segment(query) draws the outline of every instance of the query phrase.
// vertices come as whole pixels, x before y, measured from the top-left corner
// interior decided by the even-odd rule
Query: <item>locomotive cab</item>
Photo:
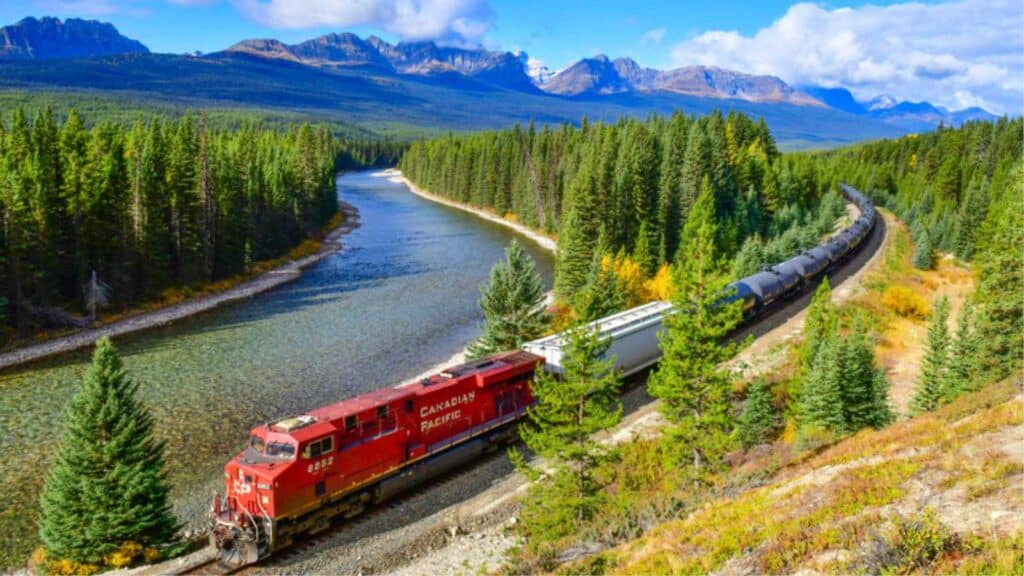
[[[212,513],[211,542],[219,552],[220,560],[227,565],[238,566],[252,563],[268,555],[273,548],[274,538],[274,519],[280,504],[275,495],[281,477],[287,473],[299,456],[301,446],[279,422],[273,426],[260,426],[251,431],[246,447],[227,463],[224,470],[225,489],[224,496],[215,495]]]

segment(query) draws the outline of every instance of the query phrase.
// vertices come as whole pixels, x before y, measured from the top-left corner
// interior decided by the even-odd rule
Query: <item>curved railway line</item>
[[[317,570],[307,565],[312,557],[330,555],[331,570],[353,573],[373,572],[405,564],[411,559],[409,550],[441,544],[447,539],[445,518],[437,517],[433,523],[423,521],[483,493],[511,475],[513,468],[504,453],[495,453],[482,458],[477,462],[370,509],[357,517],[338,522],[325,531],[308,537],[258,564],[235,569],[220,564],[214,559],[171,572],[179,574],[278,574],[284,572],[308,572]],[[783,324],[806,308],[821,279],[817,279],[792,297],[776,302],[734,331],[732,338],[740,340],[750,336],[757,338]],[[879,215],[870,233],[857,250],[828,276],[835,287],[865,267],[883,245],[887,232],[884,219]],[[648,370],[629,378],[623,397],[624,415],[630,414],[653,401],[644,387]]]

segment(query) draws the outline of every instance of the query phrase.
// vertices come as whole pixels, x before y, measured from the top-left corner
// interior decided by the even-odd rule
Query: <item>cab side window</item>
[[[317,458],[323,455],[330,453],[333,449],[333,436],[329,436],[309,443],[303,452],[303,457],[307,459]]]

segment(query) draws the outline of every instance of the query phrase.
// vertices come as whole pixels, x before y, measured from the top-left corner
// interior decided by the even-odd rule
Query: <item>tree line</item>
[[[862,144],[823,153],[809,154],[826,170],[868,194],[913,227],[915,244],[925,248],[915,262],[919,267],[931,268],[933,250],[952,253],[965,260],[972,260],[977,252],[980,231],[992,206],[1014,187],[1024,147],[1024,118],[1002,119],[995,121],[973,121],[956,128],[940,126],[935,131]]]
[[[247,271],[255,261],[278,257],[321,229],[338,210],[334,174],[337,166],[352,167],[394,160],[400,149],[388,143],[344,142],[333,137],[326,127],[298,126],[276,131],[252,122],[232,131],[210,127],[203,113],[171,119],[156,116],[127,123],[100,121],[89,128],[73,109],[61,120],[47,107],[31,119],[19,108],[0,122],[0,322],[22,334],[55,321],[53,311],[87,312],[87,302],[102,285],[104,299],[119,309],[156,297],[168,288],[190,286],[227,278]]]
[[[787,223],[814,210],[826,187],[814,164],[801,157],[781,156],[763,118],[756,121],[741,113],[714,113],[698,118],[679,113],[666,117],[654,115],[645,120],[625,119],[609,124],[583,121],[580,126],[510,128],[506,130],[445,137],[413,144],[403,156],[399,166],[413,182],[435,193],[472,205],[483,207],[558,237],[560,254],[556,274],[556,292],[566,300],[587,284],[604,254],[635,262],[646,277],[652,278],[661,267],[673,262],[680,247],[682,230],[704,184],[713,195],[717,250],[731,258],[750,236],[765,240],[786,231],[771,222],[778,211],[791,210]]]

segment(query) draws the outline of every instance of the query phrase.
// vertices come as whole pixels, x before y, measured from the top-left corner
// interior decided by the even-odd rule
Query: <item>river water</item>
[[[253,425],[400,382],[451,356],[479,333],[478,290],[514,233],[506,228],[422,199],[377,171],[344,174],[337,179],[340,196],[359,210],[362,226],[342,239],[344,249],[311,267],[296,281],[248,300],[161,328],[115,340],[131,376],[140,383],[139,396],[153,411],[159,436],[167,442],[167,459],[176,510],[184,520],[196,521],[208,504],[210,491],[218,487],[222,465],[242,444]],[[55,357],[22,370],[0,374],[0,568],[23,559],[34,543],[38,491],[59,437],[63,404],[76,390],[88,362],[88,351]],[[521,240],[550,286],[553,256],[529,241]]]

